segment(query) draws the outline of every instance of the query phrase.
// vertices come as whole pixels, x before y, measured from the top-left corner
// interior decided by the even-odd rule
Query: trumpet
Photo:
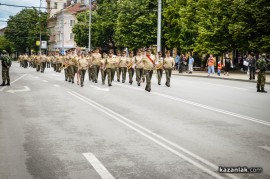
[[[132,62],[128,64],[127,67],[128,70],[132,68],[133,64],[133,62]]]
[[[156,70],[158,70],[162,68],[163,66],[163,64],[161,62],[160,64],[156,65]]]

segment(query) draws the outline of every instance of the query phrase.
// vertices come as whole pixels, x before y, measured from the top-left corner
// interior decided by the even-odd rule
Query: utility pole
[[[66,7],[63,7],[62,12],[62,48],[61,53],[65,54],[64,53],[64,50],[65,52],[64,47],[64,8]]]
[[[91,51],[91,28],[92,14],[92,0],[89,0],[90,11],[89,14],[89,32],[88,47],[89,51]]]
[[[162,0],[158,0],[158,17],[157,30],[158,28],[157,33],[157,52],[161,51],[161,35],[162,23],[161,25],[162,19]]]
[[[39,52],[41,55],[41,39],[42,41],[41,32],[41,1],[43,0],[40,0],[39,14],[39,23],[40,27],[39,32],[39,43],[40,41],[39,46]]]

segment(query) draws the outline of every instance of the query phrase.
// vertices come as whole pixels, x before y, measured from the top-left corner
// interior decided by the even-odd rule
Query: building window
[[[54,9],[57,9],[57,5],[58,5],[56,1],[54,4]]]
[[[72,33],[70,33],[70,40],[73,40],[74,38],[74,34]]]
[[[70,25],[71,27],[74,26],[75,22],[75,20],[70,20]]]

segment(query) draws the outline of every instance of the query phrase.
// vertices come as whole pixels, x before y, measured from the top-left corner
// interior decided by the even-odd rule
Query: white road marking
[[[261,148],[269,152],[270,152],[270,146],[259,146],[259,148]]]
[[[135,87],[121,84],[117,83],[114,83],[113,85],[126,87],[127,88],[133,89],[139,91],[146,91],[144,90],[139,87]]]
[[[45,80],[42,80],[42,81],[47,83],[49,81]]]
[[[152,94],[166,98],[176,101],[192,105],[198,107],[213,111],[224,114],[232,116],[243,119],[254,122],[265,125],[270,126],[270,122],[266,121],[265,121],[251,117],[239,114],[224,110],[212,107],[205,105],[190,101],[175,97],[168,95],[162,94],[157,92],[153,92]]]
[[[71,95],[89,105],[95,108],[121,123],[140,134],[145,137],[169,151],[181,158],[197,167],[212,176],[219,179],[224,178],[215,172],[218,170],[218,166],[214,164],[184,148],[171,141],[168,140],[159,135],[154,133],[148,129],[136,123],[117,113],[113,111],[82,95],[74,91],[70,92],[67,92]],[[216,171],[213,171],[207,168],[198,162],[195,160],[197,160],[206,165],[212,168]],[[238,177],[232,175],[226,174],[224,174],[232,178],[237,179]],[[173,147],[181,151],[186,154],[186,155],[183,154],[172,148]]]
[[[33,78],[38,78],[36,79],[40,78],[36,76]]]
[[[21,79],[28,74],[25,74],[23,75],[11,82],[11,84],[12,84]],[[5,86],[1,88],[0,91],[2,91],[8,86]]]
[[[90,85],[91,87],[97,89],[95,90],[103,91],[107,91],[108,93],[109,89],[110,88],[102,88],[92,85]]]
[[[114,178],[110,173],[98,159],[91,153],[83,153],[84,156],[88,161],[94,168],[98,173],[101,177],[103,179],[114,179]]]
[[[230,86],[218,84],[208,83],[203,83],[205,84],[209,84],[210,85],[223,87],[235,89],[247,91],[249,90],[245,88],[242,88]]]
[[[60,85],[55,84],[54,87],[60,87]]]
[[[20,89],[14,90],[12,89],[5,92],[11,93],[22,92],[32,91],[31,90],[28,86],[24,86],[24,89]]]
[[[198,107],[213,111],[224,114],[232,116],[246,120],[254,122],[265,125],[270,126],[270,122],[262,120],[247,116],[239,114],[224,110],[216,108],[209,106],[194,102],[179,98],[164,94],[156,92],[151,92],[150,94],[156,95],[159,96],[176,101],[192,105]],[[144,91],[141,89],[130,86],[119,84],[117,84],[117,85],[132,89],[137,90]]]

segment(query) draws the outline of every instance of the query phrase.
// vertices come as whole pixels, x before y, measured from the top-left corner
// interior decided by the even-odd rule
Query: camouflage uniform
[[[258,74],[257,85],[257,92],[262,92],[266,93],[268,92],[264,90],[265,83],[266,79],[265,70],[266,72],[266,63],[265,56],[264,53],[262,58],[261,56],[261,58],[257,60],[256,64],[257,70],[259,70]]]
[[[7,54],[6,56],[6,51],[3,51],[3,54],[5,54],[1,56],[2,66],[2,76],[3,82],[0,86],[3,86],[8,85],[9,87],[10,83],[9,71],[11,64],[11,59]],[[4,83],[7,81],[7,84]]]

